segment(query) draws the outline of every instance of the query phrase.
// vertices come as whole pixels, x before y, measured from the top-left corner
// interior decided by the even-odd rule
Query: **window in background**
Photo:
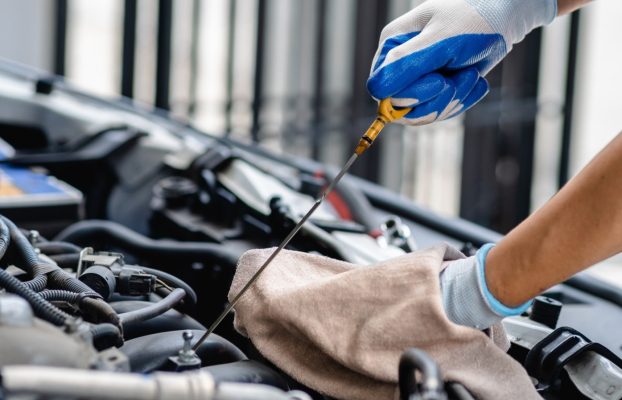
[[[153,0],[138,0],[137,5],[136,38],[135,68],[134,73],[134,96],[135,100],[149,105],[153,104],[155,96],[156,56],[156,46],[158,11],[158,2]]]
[[[68,2],[68,12],[66,68],[66,75],[68,80],[87,91],[98,95],[111,96],[119,95],[120,82],[123,2],[119,0],[91,0],[87,1],[73,0]]]
[[[564,104],[566,100],[566,82],[569,41],[570,17],[566,16],[556,20],[550,25],[544,28],[542,42],[538,99],[538,107],[539,111],[536,122],[536,135],[531,203],[532,212],[536,210],[558,191],[559,186],[558,177],[559,172],[561,140],[564,118]]]
[[[38,68],[53,73],[54,57],[54,30],[55,26],[53,17],[56,2],[45,0],[23,0],[19,1],[9,0],[0,0],[0,46],[0,57]]]
[[[614,137],[622,130],[622,75],[619,71],[622,64],[622,54],[619,43],[622,36],[622,27],[619,18],[622,13],[622,1],[603,1],[594,3],[585,9],[582,15],[579,43],[579,62],[577,74],[577,89],[574,108],[575,112],[574,117],[571,165],[571,173],[576,174]],[[622,255],[619,255],[589,270],[590,273],[622,287]]]
[[[582,24],[579,41],[579,61],[577,75],[577,93],[576,93],[571,165],[571,172],[576,173],[617,134],[622,131],[622,75],[620,71],[622,64],[622,52],[619,44],[622,37],[622,25],[619,20],[622,13],[622,1],[603,1],[593,3],[583,11]]]

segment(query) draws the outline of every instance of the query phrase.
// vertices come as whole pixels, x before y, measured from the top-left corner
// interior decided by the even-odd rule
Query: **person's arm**
[[[593,0],[558,0],[558,14],[559,16],[567,14],[576,10],[584,6]]]
[[[449,319],[455,323],[484,330],[506,317],[521,314],[530,307],[531,299],[550,287],[562,282],[574,274],[587,268],[594,264],[622,251],[622,132],[578,175],[540,209],[520,224],[495,246],[489,244],[482,247],[475,256],[450,262],[440,275],[441,291],[445,311]]]
[[[500,302],[509,306],[515,306],[523,303],[545,290],[594,264],[622,251],[622,134],[619,134],[591,163],[544,206],[513,230],[490,251],[486,260],[486,281],[491,292]]]

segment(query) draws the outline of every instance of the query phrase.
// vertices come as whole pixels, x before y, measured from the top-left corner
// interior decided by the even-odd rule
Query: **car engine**
[[[239,256],[246,250],[276,246],[292,227],[297,216],[305,212],[336,170],[311,161],[272,155],[254,146],[204,134],[186,123],[121,100],[105,100],[82,93],[54,77],[5,62],[0,65],[0,288],[0,398],[39,399],[328,399],[287,376],[259,354],[249,341],[234,330],[231,315],[195,352],[192,345],[227,305],[227,295]],[[555,398],[622,399],[622,337],[622,297],[616,288],[589,276],[578,276],[540,296],[528,314],[507,319],[504,324],[513,345],[509,354],[524,365],[544,398]],[[471,255],[483,243],[499,240],[498,234],[464,221],[439,217],[373,184],[348,176],[292,242],[291,248],[365,265],[444,241]],[[428,355],[410,348],[400,362],[400,391],[403,399],[473,399],[467,389],[452,381],[440,386],[443,374]]]

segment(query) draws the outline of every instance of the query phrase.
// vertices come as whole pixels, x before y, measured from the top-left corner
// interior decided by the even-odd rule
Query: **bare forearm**
[[[620,134],[578,175],[544,206],[507,235],[489,254],[486,261],[486,281],[493,295],[507,306],[517,306],[552,286],[563,281],[574,274],[594,264],[622,251],[622,134]]]
[[[558,0],[558,15],[564,15],[576,10],[591,2],[593,0]]]

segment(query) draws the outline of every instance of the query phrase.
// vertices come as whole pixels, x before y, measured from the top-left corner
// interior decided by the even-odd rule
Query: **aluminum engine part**
[[[69,335],[58,328],[40,319],[33,317],[32,311],[29,304],[23,298],[10,294],[2,294],[0,298],[0,366],[19,364],[58,366],[78,368],[90,368],[98,363],[98,355],[88,339],[77,335]]]

